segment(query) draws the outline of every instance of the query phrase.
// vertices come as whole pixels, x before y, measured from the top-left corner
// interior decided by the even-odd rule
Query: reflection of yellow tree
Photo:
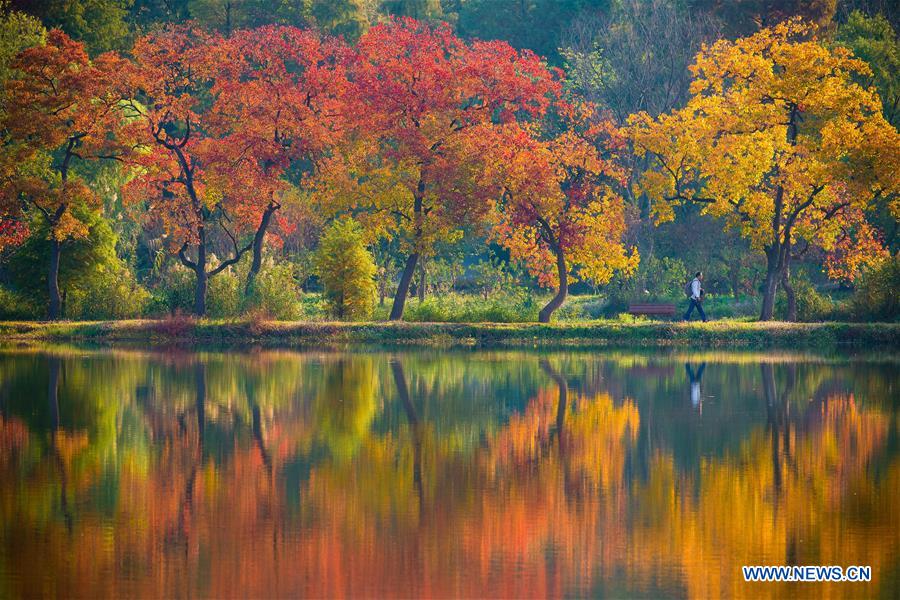
[[[312,595],[412,595],[513,597],[559,595],[569,586],[573,574],[589,579],[594,558],[605,553],[599,531],[616,532],[619,540],[625,535],[624,463],[627,450],[636,440],[639,419],[636,407],[629,401],[617,407],[607,394],[593,397],[567,396],[558,388],[541,391],[521,415],[516,415],[472,457],[436,438],[429,425],[420,423],[412,408],[407,410],[408,424],[398,434],[369,438],[352,462],[330,464],[314,471],[305,489],[306,509],[312,514],[327,514],[328,526],[341,533],[328,541],[329,572],[351,577],[340,591],[323,583]],[[407,402],[403,369],[395,365],[399,402]]]
[[[326,364],[323,376],[323,384],[316,398],[315,405],[315,417],[318,434],[329,448],[334,456],[342,459],[351,456],[366,435],[376,411],[375,396],[376,378],[371,359],[367,357],[356,357],[353,361],[338,360],[332,364]]]
[[[871,479],[867,466],[885,446],[889,419],[878,411],[859,411],[852,397],[835,396],[811,407],[806,431],[785,423],[786,432],[757,430],[741,446],[738,454],[720,459],[704,460],[697,480],[677,475],[672,459],[661,453],[655,457],[648,482],[634,490],[639,503],[635,530],[630,538],[638,558],[627,565],[631,576],[640,579],[668,571],[681,578],[691,597],[783,596],[796,589],[787,584],[745,584],[740,569],[741,565],[872,565],[874,582],[891,566],[900,548],[900,539],[884,531],[898,531],[900,521],[889,491],[900,487],[900,465],[894,460],[881,481]],[[846,584],[816,584],[817,595],[877,595],[878,586],[850,587]],[[847,523],[845,513],[856,504],[852,514],[870,514],[873,520]],[[773,435],[788,440],[773,459]]]

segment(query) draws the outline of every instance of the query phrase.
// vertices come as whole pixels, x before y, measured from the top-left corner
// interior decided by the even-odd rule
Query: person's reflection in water
[[[702,415],[701,379],[706,365],[703,361],[695,373],[689,363],[685,363],[686,372],[689,379],[690,385],[691,401],[694,408],[696,408]]]

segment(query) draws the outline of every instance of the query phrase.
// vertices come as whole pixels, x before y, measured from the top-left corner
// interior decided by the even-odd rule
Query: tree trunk
[[[782,278],[786,266],[789,259],[792,218],[786,224],[783,220],[784,196],[784,188],[780,185],[776,191],[772,221],[772,244],[766,248],[767,268],[763,301],[760,317],[760,321],[769,321],[773,319],[777,287]],[[792,105],[790,112],[787,131],[787,142],[793,146],[796,141],[798,108]]]
[[[779,244],[766,250],[767,262],[767,269],[764,287],[763,300],[760,317],[760,321],[769,321],[773,319],[774,315],[775,298],[778,284],[781,279],[782,271],[779,258],[780,252]]]
[[[195,267],[196,283],[195,289],[194,310],[195,317],[203,317],[206,313],[206,300],[208,284],[208,275],[206,269],[206,257],[205,230],[201,227],[199,234],[198,255]]]
[[[763,302],[760,317],[760,321],[772,321],[774,314],[775,296],[777,289],[778,273],[773,271],[768,271],[766,277],[763,298]]]
[[[389,319],[393,321],[402,319],[406,301],[419,256],[418,250],[414,250],[407,259],[395,296]],[[425,181],[420,177],[414,199],[414,205],[413,209],[415,226],[414,235],[414,242],[417,243],[421,240],[422,232],[423,207],[425,188]]]
[[[198,317],[203,317],[206,313],[206,299],[208,284],[208,276],[203,268],[195,270],[196,280],[194,304],[194,314]]]
[[[48,276],[49,310],[49,320],[59,320],[61,313],[61,300],[58,279],[61,251],[61,243],[54,238],[50,240],[50,260]]]
[[[245,294],[250,294],[256,277],[261,269],[262,253],[265,237],[273,215],[278,208],[278,205],[270,203],[264,212],[262,216],[260,224],[256,231],[252,246],[252,260],[245,287]]]
[[[562,249],[556,248],[557,262],[557,267],[559,279],[559,287],[557,293],[543,309],[539,312],[539,322],[544,323],[549,323],[552,315],[558,308],[562,306],[567,296],[568,287],[567,280],[567,271],[565,255]]]
[[[730,276],[732,291],[735,302],[738,302],[740,299],[740,266],[732,266]]]
[[[790,283],[790,268],[788,264],[782,273],[781,284],[785,291],[787,303],[787,308],[786,321],[797,322],[797,307],[795,290]]]
[[[426,276],[425,261],[423,258],[419,263],[419,269],[418,294],[418,298],[419,302],[424,302],[426,293]]]
[[[409,255],[407,260],[399,282],[389,319],[393,321],[402,320],[406,300],[415,271],[419,256],[415,251]]]
[[[196,279],[194,306],[194,314],[198,317],[202,317],[206,315],[206,302],[208,283],[208,274],[206,268],[207,263],[205,237],[205,227],[201,225],[198,230],[198,247],[197,260],[194,268]]]

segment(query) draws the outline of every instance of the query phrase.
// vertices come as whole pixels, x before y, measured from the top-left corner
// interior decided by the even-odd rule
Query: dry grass
[[[525,323],[409,323],[377,322],[360,323],[267,321],[258,318],[239,320],[196,320],[182,317],[177,319],[88,322],[0,322],[0,340],[15,341],[231,345],[256,344],[274,346],[326,346],[358,343],[405,346],[473,346],[516,347],[581,346],[671,346],[777,348],[817,348],[862,347],[899,348],[900,324],[746,322],[726,320],[704,323],[679,323],[644,321],[625,322],[614,320],[557,323],[548,325]]]

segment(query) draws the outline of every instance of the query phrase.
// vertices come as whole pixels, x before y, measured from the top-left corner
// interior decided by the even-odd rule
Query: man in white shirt
[[[703,273],[698,271],[691,283],[691,288],[690,305],[687,311],[684,315],[684,320],[689,320],[692,313],[696,307],[703,322],[707,322],[707,318],[701,304],[703,297],[703,292],[701,284],[703,277]]]

